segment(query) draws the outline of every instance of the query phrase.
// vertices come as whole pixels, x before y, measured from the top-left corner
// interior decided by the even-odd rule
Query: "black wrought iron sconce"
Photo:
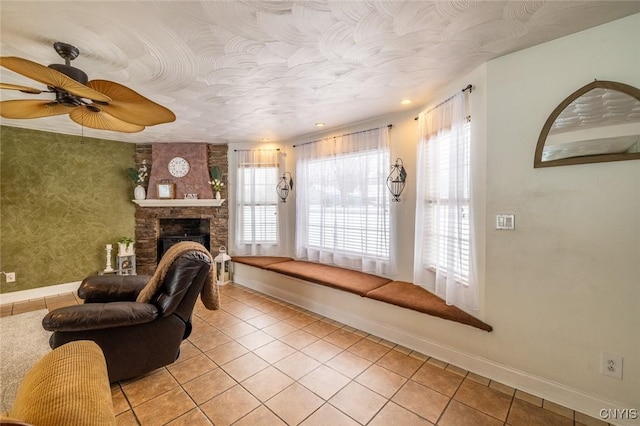
[[[387,186],[393,196],[392,201],[395,202],[400,202],[400,196],[405,186],[407,174],[402,161],[400,158],[397,158],[395,164],[391,166],[391,171],[387,178]]]
[[[286,202],[286,199],[291,191],[293,190],[294,183],[290,172],[284,172],[276,188],[276,190],[282,202]]]

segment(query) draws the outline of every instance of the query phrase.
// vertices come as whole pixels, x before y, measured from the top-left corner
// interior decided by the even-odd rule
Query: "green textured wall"
[[[1,293],[5,293],[77,281],[105,267],[105,245],[116,241],[121,235],[133,236],[135,227],[135,208],[131,201],[133,188],[124,170],[134,164],[135,144],[52,133],[2,126],[0,130],[0,266],[3,271],[16,272],[16,283],[6,283],[2,277]]]

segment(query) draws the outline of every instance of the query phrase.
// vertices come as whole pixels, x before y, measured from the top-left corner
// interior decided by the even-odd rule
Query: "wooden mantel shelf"
[[[135,203],[142,207],[219,207],[224,203],[225,199],[145,199],[143,200],[131,200]]]

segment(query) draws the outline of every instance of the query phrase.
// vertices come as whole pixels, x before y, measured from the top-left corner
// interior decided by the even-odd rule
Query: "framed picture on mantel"
[[[175,199],[175,187],[174,183],[166,180],[164,180],[157,184],[157,199]]]

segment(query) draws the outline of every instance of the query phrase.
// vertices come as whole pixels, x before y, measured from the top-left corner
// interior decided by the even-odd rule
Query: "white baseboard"
[[[259,271],[266,276],[264,281],[256,277],[251,270],[245,277],[236,267],[234,282],[374,335],[496,381],[598,419],[602,409],[621,410],[635,408],[616,401],[609,401],[556,382],[525,372],[474,354],[464,352],[431,339],[425,336],[403,329],[400,324],[402,320],[393,321],[405,314],[406,309],[375,300],[366,298],[294,278],[267,271]],[[629,426],[638,426],[638,420],[619,420],[607,419],[610,424]],[[362,312],[375,312],[363,317]],[[412,310],[408,315],[415,315]]]
[[[4,304],[20,302],[24,301],[67,293],[75,291],[79,288],[81,281],[74,282],[66,283],[38,288],[0,294],[0,304]]]

